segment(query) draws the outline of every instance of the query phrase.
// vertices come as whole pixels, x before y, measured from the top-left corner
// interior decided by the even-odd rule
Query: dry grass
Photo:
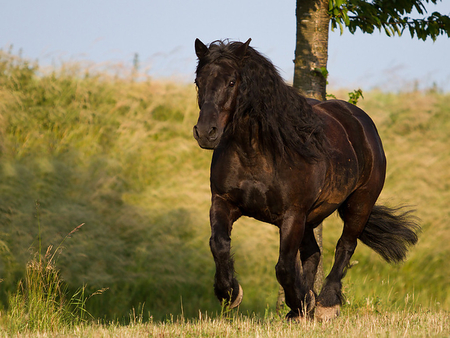
[[[357,338],[364,337],[447,337],[450,333],[450,314],[445,312],[419,312],[403,311],[401,312],[377,313],[360,313],[344,314],[334,321],[321,323],[315,321],[287,322],[281,319],[273,317],[262,319],[237,315],[230,318],[212,318],[202,314],[201,319],[185,320],[181,319],[155,323],[142,323],[138,320],[126,326],[111,324],[107,325],[97,324],[82,325],[69,330],[59,332],[58,337],[169,337],[278,337],[282,338],[295,337],[353,337]],[[36,333],[30,334],[24,333],[15,337],[48,337],[48,333]]]

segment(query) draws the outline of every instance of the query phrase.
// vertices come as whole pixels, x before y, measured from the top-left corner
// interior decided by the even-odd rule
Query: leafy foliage
[[[364,98],[363,93],[361,89],[357,89],[350,92],[348,93],[349,97],[348,103],[349,102],[355,105],[357,104],[360,97],[363,98]]]
[[[420,40],[426,40],[429,36],[433,41],[440,35],[446,35],[450,38],[450,17],[435,11],[427,17],[419,18],[414,18],[410,16],[415,11],[422,16],[426,14],[425,2],[436,4],[438,0],[375,0],[371,1],[363,0],[330,0],[329,5],[329,12],[331,16],[331,21],[332,29],[339,27],[342,34],[345,25],[352,34],[359,28],[363,33],[373,33],[375,29],[384,30],[387,35],[391,36],[396,34],[400,35],[407,29],[410,33],[411,37],[417,36]]]
[[[351,104],[357,105],[359,98],[364,98],[363,93],[361,89],[356,89],[348,93],[348,102],[353,103]],[[317,68],[313,71],[317,74],[321,74],[325,79],[327,79],[329,74],[328,70],[324,67],[320,67],[322,68]],[[328,98],[337,99],[337,97],[333,94],[327,93],[326,97]],[[327,83],[328,86],[328,80],[326,83]]]

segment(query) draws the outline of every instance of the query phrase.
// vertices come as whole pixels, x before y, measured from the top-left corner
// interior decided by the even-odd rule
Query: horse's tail
[[[418,224],[418,219],[412,215],[410,210],[405,211],[403,207],[397,208],[391,208],[384,206],[375,205],[362,233],[359,237],[360,240],[379,254],[389,263],[397,263],[404,260],[409,247],[417,243],[418,239],[417,233],[421,230]]]

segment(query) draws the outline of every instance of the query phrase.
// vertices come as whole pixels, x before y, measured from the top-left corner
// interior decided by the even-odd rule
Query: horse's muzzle
[[[215,149],[218,144],[219,143],[221,134],[217,127],[213,127],[215,126],[205,128],[197,124],[197,125],[194,126],[193,131],[193,135],[194,137],[197,141],[200,147],[204,149]]]

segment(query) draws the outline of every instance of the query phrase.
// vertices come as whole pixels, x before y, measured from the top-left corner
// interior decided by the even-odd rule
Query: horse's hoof
[[[315,319],[319,321],[329,321],[334,319],[340,315],[340,305],[336,305],[331,307],[323,307],[319,305],[316,307],[315,312]]]
[[[291,311],[287,313],[286,317],[285,317],[287,321],[294,322],[298,322],[305,321],[305,319],[300,313],[300,311],[295,311],[291,310]]]
[[[234,301],[229,307],[229,309],[232,309],[238,307],[242,301],[243,297],[243,290],[239,283],[239,292],[237,297]]]

